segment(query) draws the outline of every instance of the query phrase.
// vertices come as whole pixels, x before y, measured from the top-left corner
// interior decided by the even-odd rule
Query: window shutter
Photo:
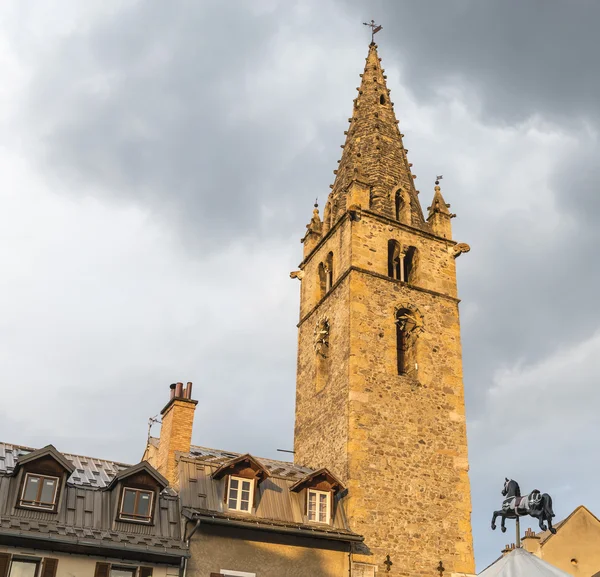
[[[11,555],[7,554],[0,553],[0,577],[7,577],[11,558]]]
[[[107,563],[96,562],[95,576],[93,577],[110,577],[110,571],[111,565]]]
[[[152,577],[153,572],[153,568],[151,567],[140,567],[140,577]]]
[[[58,559],[52,558],[44,558],[42,567],[41,576],[39,577],[56,577],[57,570],[58,564]]]

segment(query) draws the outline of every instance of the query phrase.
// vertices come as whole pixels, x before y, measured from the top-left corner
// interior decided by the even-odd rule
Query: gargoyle
[[[459,243],[453,247],[453,257],[456,258],[462,254],[462,253],[466,253],[470,251],[470,246],[466,243]]]

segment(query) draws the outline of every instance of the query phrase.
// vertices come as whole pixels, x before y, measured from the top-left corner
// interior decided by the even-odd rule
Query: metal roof
[[[288,461],[283,461],[257,457],[257,458],[268,470],[271,476],[287,479],[299,480],[315,470],[309,468],[300,466]],[[230,460],[243,455],[242,453],[238,453],[216,449],[197,446],[192,446],[188,455],[190,457],[208,464],[219,466]]]
[[[194,516],[202,517],[207,522],[259,529],[279,530],[287,532],[294,531],[299,535],[350,540],[361,540],[360,536],[352,532],[348,525],[345,512],[345,498],[334,498],[332,503],[331,522],[327,524],[307,521],[306,496],[304,491],[296,492],[289,490],[300,480],[304,478],[315,470],[286,461],[254,457],[268,469],[271,476],[257,484],[255,505],[250,513],[229,510],[225,498],[227,479],[223,478],[215,479],[213,475],[222,465],[242,455],[234,452],[196,446],[192,446],[190,452],[180,455],[179,466],[180,500],[182,508]]]
[[[41,543],[53,550],[70,550],[77,547],[109,556],[145,555],[149,558],[163,558],[164,562],[172,562],[174,558],[188,555],[186,547],[181,537],[181,517],[178,496],[171,488],[159,492],[152,524],[136,524],[115,519],[114,494],[108,485],[117,474],[131,468],[126,464],[83,456],[60,453],[75,467],[59,500],[58,511],[53,512],[15,507],[20,472],[14,470],[21,457],[31,454],[36,449],[0,442],[0,542],[7,543],[12,540],[24,545],[27,541]],[[115,478],[115,484],[121,483],[121,479]]]
[[[101,489],[106,487],[118,473],[130,467],[130,465],[117,462],[70,454],[61,453],[64,457],[72,463],[75,468],[68,481],[72,485],[77,486],[95,488]],[[29,447],[4,443],[0,442],[0,475],[8,475],[12,474],[19,457],[27,455],[36,449]]]

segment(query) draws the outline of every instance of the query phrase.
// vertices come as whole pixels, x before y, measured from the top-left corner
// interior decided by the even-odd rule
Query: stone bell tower
[[[303,241],[305,254],[299,270],[291,274],[301,280],[295,436],[295,459],[298,464],[331,469],[349,487],[347,513],[352,529],[366,537],[364,547],[353,555],[353,561],[376,565],[386,575],[435,575],[440,559],[448,575],[454,572],[474,573],[471,525],[471,508],[455,259],[470,248],[451,239],[451,215],[437,181],[432,203],[424,217],[386,83],[375,43],[371,43],[338,169],[321,219],[316,206]]]

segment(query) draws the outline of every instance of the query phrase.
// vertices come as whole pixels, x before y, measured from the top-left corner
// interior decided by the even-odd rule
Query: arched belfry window
[[[397,374],[404,375],[416,376],[418,368],[416,360],[416,343],[417,321],[413,312],[407,308],[401,308],[396,311],[395,317],[396,331],[396,342]]]
[[[395,216],[396,220],[400,221],[401,219],[402,211],[404,202],[403,201],[402,195],[400,190],[397,190],[395,194]]]
[[[401,248],[399,242],[394,240],[388,240],[388,276],[396,280],[401,280],[402,272],[402,263],[400,257]]]
[[[415,247],[403,247],[398,241],[392,240],[388,240],[388,276],[396,280],[409,283],[414,282],[416,266],[416,251]]]
[[[318,300],[322,299],[325,295],[327,291],[327,275],[325,270],[325,266],[323,262],[321,262],[318,267]]]
[[[333,284],[333,252],[328,253],[324,268],[326,275],[326,293],[332,288]]]
[[[402,262],[403,269],[402,274],[401,280],[408,283],[412,283],[414,280],[414,275],[416,266],[416,251],[415,247],[408,247],[403,257]]]

